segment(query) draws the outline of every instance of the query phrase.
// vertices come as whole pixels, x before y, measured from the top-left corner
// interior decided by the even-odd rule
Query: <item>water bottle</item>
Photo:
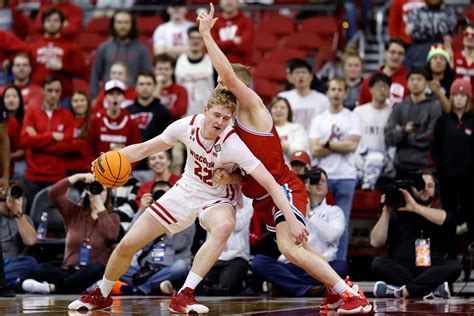
[[[47,227],[47,222],[48,214],[47,212],[43,212],[41,216],[41,218],[40,222],[38,226],[37,233],[37,238],[40,240],[42,240],[46,239]]]

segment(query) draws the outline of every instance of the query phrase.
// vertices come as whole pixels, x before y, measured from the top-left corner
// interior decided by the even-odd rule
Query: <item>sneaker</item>
[[[197,303],[194,297],[193,290],[189,288],[185,288],[177,294],[173,294],[171,301],[168,308],[171,312],[178,313],[183,313],[187,314],[194,313],[208,313],[209,308],[201,304]]]
[[[397,291],[401,288],[391,285],[389,285],[382,281],[377,281],[374,285],[373,292],[374,296],[378,298],[397,298],[399,297],[397,293]]]
[[[50,294],[51,292],[51,286],[49,283],[45,282],[39,282],[33,279],[25,279],[22,284],[22,288],[25,292],[30,293],[46,294]]]
[[[171,295],[174,293],[174,289],[172,283],[168,280],[166,280],[160,283],[160,289],[162,294],[165,295]]]
[[[346,291],[342,293],[341,297],[344,302],[337,310],[337,314],[367,314],[372,310],[372,306],[364,295],[362,291],[358,291],[359,296],[354,295]]]
[[[448,299],[452,296],[451,295],[449,288],[448,282],[444,282],[427,295],[423,297],[424,300],[443,299]]]
[[[89,291],[82,294],[81,298],[69,304],[68,309],[71,310],[93,310],[104,309],[108,308],[112,305],[113,301],[110,295],[104,298],[99,287],[96,287],[93,291]]]
[[[327,288],[326,294],[325,294],[323,302],[319,306],[321,310],[335,310],[339,307],[344,303],[341,297],[338,293],[336,293],[331,289]],[[348,276],[345,280],[349,287],[353,287],[353,285]]]

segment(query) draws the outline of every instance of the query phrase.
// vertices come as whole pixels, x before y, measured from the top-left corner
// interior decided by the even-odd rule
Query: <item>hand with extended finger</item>
[[[204,12],[200,12],[196,20],[199,25],[199,30],[200,34],[209,33],[212,28],[218,19],[219,18],[214,18],[214,11],[215,13],[214,7],[212,3],[210,3],[210,12],[208,13]]]

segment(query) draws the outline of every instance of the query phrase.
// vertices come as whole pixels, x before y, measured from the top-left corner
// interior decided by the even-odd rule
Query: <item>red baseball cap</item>
[[[450,90],[450,93],[451,95],[455,93],[463,93],[470,97],[472,100],[472,84],[467,81],[463,79],[459,78],[452,83]]]
[[[309,164],[311,163],[311,159],[309,155],[306,151],[297,151],[293,153],[290,158],[290,163],[297,162],[299,162],[305,165]]]

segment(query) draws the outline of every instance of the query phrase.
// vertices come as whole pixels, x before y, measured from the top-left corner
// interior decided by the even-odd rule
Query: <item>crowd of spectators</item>
[[[100,153],[148,140],[159,134],[174,120],[201,112],[219,79],[205,50],[203,39],[195,22],[187,19],[189,11],[185,1],[171,0],[166,10],[169,20],[156,28],[147,46],[140,37],[136,16],[123,8],[132,6],[133,0],[116,9],[113,2],[97,1],[97,8],[115,9],[110,14],[109,37],[97,47],[89,68],[76,40],[83,29],[84,11],[71,0],[41,1],[34,19],[20,9],[23,1],[5,1],[0,11],[0,63],[0,93],[1,119],[0,124],[2,188],[0,194],[0,296],[15,295],[10,291],[37,293],[80,293],[99,281],[113,248],[149,205],[179,180],[186,154],[179,144],[167,153],[157,153],[134,165],[131,179],[121,188],[94,190],[90,164]],[[313,60],[296,57],[286,60],[285,68],[287,83],[267,105],[279,135],[286,163],[305,181],[309,196],[307,219],[311,245],[324,256],[340,277],[346,277],[349,269],[351,211],[356,191],[382,190],[405,181],[401,198],[405,203],[398,206],[388,205],[382,196],[381,216],[369,236],[372,247],[389,246],[388,257],[377,257],[372,263],[372,276],[377,279],[374,294],[379,297],[449,297],[451,284],[459,277],[461,267],[453,250],[442,239],[460,241],[461,246],[472,243],[474,236],[474,114],[472,104],[474,72],[474,23],[463,24],[460,49],[452,44],[460,30],[457,13],[440,0],[393,0],[389,15],[389,37],[385,43],[384,62],[374,73],[363,76],[364,59],[349,45],[341,57],[342,75],[326,79],[315,77]],[[321,284],[285,259],[268,241],[260,220],[247,199],[242,209],[237,212],[235,228],[225,250],[197,291],[205,295],[237,295],[248,292],[253,281],[270,283],[272,292],[293,296],[312,296],[325,294]],[[156,240],[137,253],[130,268],[113,290],[114,294],[170,294],[183,283],[193,260],[192,244],[202,242],[202,229],[198,223],[185,231]],[[254,66],[255,28],[238,0],[221,0],[213,37],[231,62]],[[37,197],[47,196],[51,205],[58,210],[65,227],[63,262],[56,265],[42,262],[28,250],[44,242],[39,230]],[[431,240],[430,261],[420,264],[415,243]],[[367,19],[368,1],[362,1],[362,31],[371,32]],[[88,83],[81,91],[74,84],[76,78],[86,79]],[[19,196],[8,189],[17,185],[25,192]],[[417,174],[424,182],[422,187],[416,187],[414,180]],[[348,16],[352,28],[356,18]],[[354,29],[349,29],[348,39],[354,35]],[[49,232],[46,239],[58,238]],[[344,1],[347,8],[355,1]]]

